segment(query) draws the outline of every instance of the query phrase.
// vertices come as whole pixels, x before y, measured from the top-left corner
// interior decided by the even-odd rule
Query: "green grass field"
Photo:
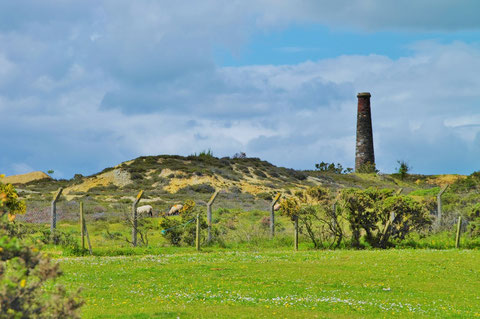
[[[210,248],[198,253],[189,248],[178,248],[174,250],[161,250],[158,255],[142,256],[94,257],[72,257],[59,259],[65,274],[59,281],[71,289],[82,287],[86,303],[82,310],[82,318],[205,318],[209,317],[252,318],[272,317],[285,318],[371,318],[440,317],[469,318],[480,317],[480,251],[470,250],[433,250],[303,251],[299,252],[264,250],[260,252],[223,250]]]

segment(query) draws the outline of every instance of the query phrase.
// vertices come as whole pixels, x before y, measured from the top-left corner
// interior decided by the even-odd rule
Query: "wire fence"
[[[119,247],[131,246],[133,241],[131,233],[133,227],[132,216],[133,207],[131,201],[122,200],[116,201],[99,201],[92,197],[87,196],[81,199],[83,204],[84,217],[93,247]],[[216,228],[215,239],[221,238],[238,242],[249,241],[255,238],[270,239],[270,216],[271,202],[252,197],[248,200],[242,202],[242,209],[246,211],[250,209],[258,212],[251,214],[250,219],[246,221],[240,221],[233,219],[221,218],[222,210],[226,211],[238,208],[238,200],[233,193],[223,193],[216,201],[212,225]],[[138,220],[143,222],[138,223],[137,232],[140,237],[139,244],[156,246],[167,244],[164,237],[170,231],[177,227],[184,227],[194,222],[195,218],[184,221],[180,224],[170,227],[162,228],[160,221],[174,202],[156,206],[153,212],[153,216],[139,215]],[[56,213],[57,229],[68,233],[80,242],[81,229],[80,222],[80,200],[75,199],[69,200],[62,196],[56,203]],[[51,219],[52,203],[45,200],[29,200],[26,214],[17,216],[17,220],[29,224],[43,225],[46,229],[50,229]],[[441,230],[453,230],[456,226],[460,213],[456,211],[445,211],[442,217]],[[279,224],[275,232],[280,235],[292,232],[292,226],[287,223]],[[461,232],[467,231],[469,222],[465,219],[461,220]],[[196,204],[207,213],[207,202],[199,200]],[[206,231],[202,230],[203,243],[206,239]],[[149,204],[149,200],[144,200],[138,206]]]

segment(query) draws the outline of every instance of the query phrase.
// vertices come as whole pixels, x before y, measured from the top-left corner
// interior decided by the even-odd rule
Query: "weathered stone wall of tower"
[[[373,140],[372,125],[370,101],[371,94],[366,92],[357,94],[358,102],[357,124],[356,141],[356,147],[355,170],[357,171],[366,165],[366,164],[375,165],[374,149]]]

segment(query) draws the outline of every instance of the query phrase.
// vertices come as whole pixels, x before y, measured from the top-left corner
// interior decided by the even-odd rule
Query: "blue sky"
[[[296,0],[188,1],[177,3],[157,0],[129,1],[124,0],[78,1],[61,0],[0,2],[0,115],[3,137],[0,159],[0,172],[10,175],[36,170],[54,170],[56,178],[70,178],[76,173],[88,175],[141,155],[174,154],[187,155],[210,148],[216,156],[231,156],[240,150],[278,165],[300,169],[312,169],[317,162],[340,162],[346,167],[354,167],[356,93],[371,91],[374,138],[377,166],[383,172],[394,172],[398,160],[406,160],[413,168],[413,172],[426,174],[447,173],[469,174],[480,169],[480,18],[480,2],[435,0],[404,1],[382,0]]]
[[[284,29],[253,35],[246,46],[239,52],[233,52],[225,48],[217,48],[215,55],[216,62],[225,66],[235,66],[273,64],[277,65],[288,64],[297,64],[308,60],[315,61],[320,59],[333,58],[343,55],[368,55],[372,54],[388,56],[394,60],[412,54],[411,44],[423,41],[434,41],[438,43],[446,44],[456,41],[460,41],[470,44],[479,43],[479,31],[472,31],[440,32],[431,30],[407,31],[396,30],[372,32],[360,29],[338,29],[329,27],[325,25],[308,23],[303,25],[294,24]]]

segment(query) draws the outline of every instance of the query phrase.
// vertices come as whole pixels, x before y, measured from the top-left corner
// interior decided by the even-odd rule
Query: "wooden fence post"
[[[82,250],[86,249],[85,248],[85,228],[84,215],[83,206],[83,202],[80,202],[80,218],[81,236]]]
[[[82,252],[85,248],[85,236],[86,234],[89,250],[91,256],[92,254],[92,249],[90,240],[86,224],[86,220],[85,220],[83,208],[83,202],[80,202],[80,218],[81,234],[82,248]]]
[[[51,229],[50,227],[51,233],[51,239],[56,243],[55,237],[56,223],[57,218],[56,209],[56,203],[61,194],[64,188],[60,187],[53,197],[51,204]]]
[[[294,216],[294,247],[295,251],[298,251],[298,216]]]
[[[441,197],[448,187],[449,185],[447,184],[441,189],[437,196],[437,217],[435,227],[437,230],[439,229],[441,225],[442,215],[442,206]]]
[[[132,210],[132,244],[135,248],[137,245],[137,224],[138,226],[137,219],[137,206],[143,194],[143,190],[141,190],[138,194],[134,202],[133,201]]]
[[[83,219],[83,225],[84,231],[86,235],[90,255],[94,254],[92,252],[92,248],[90,240],[88,231],[86,223],[86,221],[87,220]]]
[[[270,232],[271,238],[274,238],[275,232],[275,211],[274,207],[278,201],[280,199],[281,195],[279,192],[272,201],[271,203],[270,222]]]
[[[457,224],[456,239],[455,244],[455,248],[457,248],[457,250],[460,246],[460,240],[461,228],[462,218],[463,217],[459,216]]]
[[[211,229],[212,223],[212,206],[219,192],[218,189],[211,197],[207,204],[207,214],[208,232],[208,240],[206,241],[210,242],[212,239]]]
[[[199,251],[200,251],[200,218],[199,214],[197,214],[196,219],[196,250]]]

